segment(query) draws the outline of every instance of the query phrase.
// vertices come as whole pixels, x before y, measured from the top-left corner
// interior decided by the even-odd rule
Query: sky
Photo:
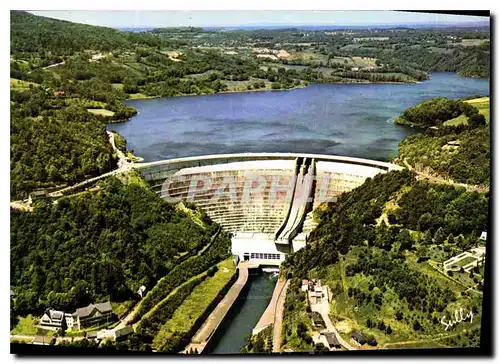
[[[483,21],[487,21],[489,18],[472,16],[386,11],[253,11],[232,10],[224,11],[210,11],[206,10],[194,11],[58,11],[29,11],[33,14],[80,23],[118,28],[168,27],[183,26],[212,27],[218,26],[295,25],[360,25],[428,23],[461,23]]]

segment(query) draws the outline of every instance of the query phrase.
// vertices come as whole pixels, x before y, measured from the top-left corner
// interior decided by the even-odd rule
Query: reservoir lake
[[[418,133],[418,129],[393,124],[393,120],[407,108],[427,99],[437,97],[459,98],[468,96],[489,94],[489,80],[463,77],[448,72],[430,73],[430,79],[417,84],[314,84],[304,88],[289,90],[223,94],[134,100],[127,100],[126,104],[137,108],[138,114],[125,122],[107,125],[109,130],[115,130],[127,139],[127,147],[147,162],[181,157],[227,153],[254,152],[294,152],[342,155],[387,161],[396,156],[398,143],[407,136]]]

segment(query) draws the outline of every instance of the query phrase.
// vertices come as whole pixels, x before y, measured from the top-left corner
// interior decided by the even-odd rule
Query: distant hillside
[[[86,50],[98,50],[107,51],[126,48],[136,43],[142,43],[146,45],[155,46],[168,41],[149,34],[141,34],[121,31],[109,28],[75,23],[38,16],[22,11],[11,11],[11,54],[27,52],[36,52],[41,53],[52,52],[60,55],[71,54],[75,52]]]

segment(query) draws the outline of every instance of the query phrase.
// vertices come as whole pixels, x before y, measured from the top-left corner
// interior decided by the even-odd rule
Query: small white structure
[[[143,285],[141,285],[137,292],[137,293],[142,299],[144,292],[145,294],[146,289],[147,288]]]
[[[488,232],[484,231],[481,233],[480,240],[485,241],[487,241],[487,233]]]
[[[305,279],[303,280],[302,281],[301,289],[303,292],[307,292],[309,287],[309,281]]]
[[[68,329],[71,330],[73,329],[73,325],[74,326],[76,321],[74,316],[73,315],[69,313],[65,313],[65,318],[67,326]]]
[[[236,233],[231,241],[231,249],[233,254],[239,257],[240,261],[249,261],[249,260],[268,265],[279,265],[286,259],[286,254],[278,250],[274,238],[274,234],[256,233]]]

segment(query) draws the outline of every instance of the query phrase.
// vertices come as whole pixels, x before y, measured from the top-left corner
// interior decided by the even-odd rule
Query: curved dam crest
[[[204,210],[211,219],[233,234],[231,251],[243,261],[254,261],[267,265],[278,265],[291,253],[305,246],[309,233],[315,227],[310,214],[320,203],[335,201],[338,196],[362,184],[367,179],[384,172],[403,168],[394,164],[367,159],[319,154],[284,153],[241,153],[182,158],[148,163],[135,164],[134,168],[140,171],[156,193],[169,203],[176,203],[182,201],[192,202]]]

